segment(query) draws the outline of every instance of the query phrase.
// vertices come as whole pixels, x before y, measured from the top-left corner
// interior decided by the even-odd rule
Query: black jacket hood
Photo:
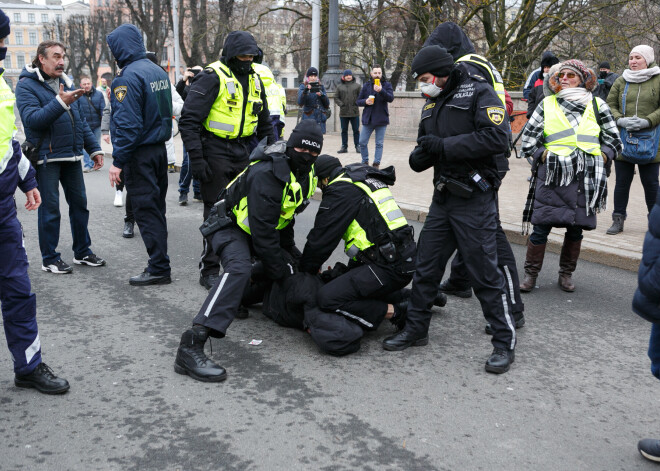
[[[232,31],[226,38],[223,47],[221,58],[222,62],[227,63],[230,59],[239,55],[248,54],[257,57],[261,52],[254,38],[251,33],[243,31]]]
[[[124,68],[127,65],[137,60],[146,58],[146,51],[140,30],[135,26],[131,24],[123,24],[118,27],[107,36],[107,41],[109,48],[116,60],[120,68]]]
[[[425,41],[424,46],[434,45],[438,45],[444,48],[451,54],[455,61],[461,57],[467,54],[475,53],[475,49],[471,41],[460,27],[456,24],[452,22],[445,22],[437,26]]]

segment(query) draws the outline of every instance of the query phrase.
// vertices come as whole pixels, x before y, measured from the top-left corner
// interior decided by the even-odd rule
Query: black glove
[[[412,170],[416,172],[420,172],[424,171],[433,166],[436,162],[437,158],[428,154],[422,147],[418,146],[411,153],[409,157],[409,164]]]
[[[197,159],[190,159],[190,164],[192,168],[192,173],[193,177],[201,182],[210,182],[212,179],[212,173],[210,168],[207,162],[202,157]]]
[[[444,147],[443,138],[433,135],[426,135],[417,139],[417,143],[428,153],[433,154],[438,157],[441,157],[444,151]]]

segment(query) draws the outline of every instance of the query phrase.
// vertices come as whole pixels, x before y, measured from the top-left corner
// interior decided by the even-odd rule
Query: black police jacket
[[[498,157],[508,152],[510,128],[504,107],[493,88],[484,77],[470,72],[465,64],[458,64],[453,70],[445,87],[438,97],[427,100],[423,108],[419,125],[418,136],[433,135],[443,138],[444,151],[439,155],[429,155],[418,145],[410,156],[411,169],[420,172],[434,166],[434,183],[437,184],[441,176],[457,179],[470,184],[470,173],[475,170],[497,187],[500,182],[497,165]]]
[[[209,159],[220,157],[232,160],[232,155],[228,155],[227,148],[227,141],[238,141],[242,139],[229,140],[221,138],[209,132],[204,128],[203,123],[207,118],[219,92],[220,81],[215,71],[207,68],[194,77],[186,96],[179,123],[179,128],[183,143],[188,153],[191,161],[204,158]],[[275,138],[268,109],[265,88],[262,81],[261,86],[261,98],[264,105],[263,110],[259,113],[256,134],[259,140],[267,137],[269,143],[275,142]],[[248,93],[248,87],[243,83],[244,94]],[[238,159],[245,159],[244,153]],[[243,103],[247,103],[246,97]]]
[[[378,225],[374,224],[383,220],[374,204],[370,204],[370,197],[354,183],[339,181],[323,188],[323,196],[315,220],[314,225],[308,236],[299,265],[300,271],[310,273],[317,273],[323,264],[330,256],[341,240],[345,232],[353,221],[357,220],[361,227],[365,230],[373,243],[380,242],[371,238],[378,231],[385,237],[388,230],[385,222]],[[395,180],[393,167],[378,170],[363,164],[352,164],[353,171],[343,168],[335,169],[330,176],[330,182],[344,172],[351,172],[353,180],[369,177],[378,179],[389,185],[393,184]],[[403,233],[405,228],[410,226],[406,226],[396,231]],[[361,178],[359,174],[364,174]]]
[[[290,253],[296,253],[294,237],[294,219],[283,229],[277,231],[281,210],[283,193],[286,183],[290,181],[290,171],[289,161],[284,153],[286,142],[281,140],[275,144],[267,147],[262,143],[253,152],[250,157],[250,162],[258,160],[259,162],[249,167],[240,177],[219,196],[226,199],[226,209],[233,208],[243,197],[247,197],[249,225],[254,253],[263,263],[266,275],[271,279],[276,280],[284,277],[291,272],[287,265],[291,259]],[[307,194],[310,182],[307,174],[298,179],[302,188],[303,194]]]

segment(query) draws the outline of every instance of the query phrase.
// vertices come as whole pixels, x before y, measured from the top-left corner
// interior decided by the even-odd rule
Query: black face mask
[[[246,75],[251,71],[252,61],[243,61],[235,57],[233,57],[228,61],[228,65],[230,69],[234,74],[239,75]]]
[[[1,47],[0,50],[0,61],[4,60],[6,56],[7,51],[7,47]]]
[[[300,152],[296,151],[294,147],[287,147],[286,154],[289,157],[291,170],[297,178],[299,178],[307,174],[311,171],[312,166],[317,159],[309,153],[305,152]]]
[[[600,71],[599,76],[599,78],[603,79],[606,78],[607,74],[607,72],[605,71]]]

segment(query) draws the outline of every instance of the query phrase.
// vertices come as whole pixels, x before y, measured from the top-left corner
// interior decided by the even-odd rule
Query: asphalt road
[[[249,319],[235,321],[225,339],[213,342],[213,358],[228,369],[228,380],[219,384],[200,383],[174,373],[173,363],[179,339],[207,294],[198,283],[197,260],[200,248],[201,203],[177,206],[176,175],[171,175],[168,199],[169,249],[175,282],[168,286],[139,288],[128,286],[128,277],[143,271],[147,255],[139,235],[130,241],[121,237],[123,209],[112,207],[114,193],[107,183],[107,168],[85,176],[89,200],[92,249],[109,263],[103,268],[75,266],[73,275],[55,275],[41,272],[35,214],[19,209],[31,265],[30,274],[37,300],[43,353],[46,362],[73,385],[66,396],[52,397],[14,387],[9,354],[2,355],[0,385],[0,470],[59,470],[449,470],[509,469],[514,470],[622,470],[657,469],[638,455],[636,444],[641,437],[660,437],[658,422],[658,381],[651,376],[646,351],[650,325],[632,313],[630,305],[637,279],[634,273],[580,261],[575,277],[577,292],[568,295],[556,287],[558,256],[549,253],[539,280],[540,288],[525,296],[527,325],[520,330],[516,361],[509,373],[500,376],[484,373],[484,363],[491,350],[477,299],[454,299],[437,311],[431,326],[429,346],[393,353],[382,350],[381,340],[392,331],[389,324],[364,339],[360,352],[340,359],[321,354],[306,333],[278,327],[253,308]],[[295,224],[301,248],[319,203],[314,202]],[[70,232],[64,204],[60,246],[64,261],[72,262]],[[522,268],[523,247],[513,246]],[[264,340],[259,346],[248,345],[251,339]],[[8,352],[3,338],[0,350]]]

